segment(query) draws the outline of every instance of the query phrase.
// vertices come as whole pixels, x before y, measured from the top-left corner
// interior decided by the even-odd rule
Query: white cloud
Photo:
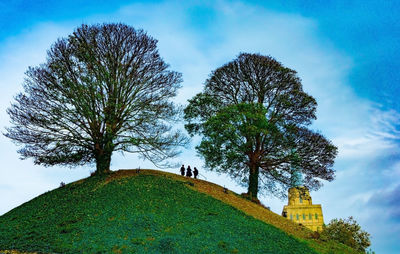
[[[396,150],[399,148],[398,142],[399,136],[398,124],[400,119],[399,113],[393,110],[385,111],[375,107],[371,103],[371,107],[355,113],[353,108],[349,110],[349,116],[354,116],[354,119],[349,123],[347,118],[344,123],[340,125],[348,130],[337,134],[333,141],[339,148],[339,157],[349,159],[375,158]],[[354,124],[353,126],[349,126],[349,124]],[[364,104],[368,105],[366,102]]]

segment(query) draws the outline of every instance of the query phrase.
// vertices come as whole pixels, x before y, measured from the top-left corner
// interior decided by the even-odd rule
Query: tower
[[[314,231],[321,231],[324,223],[323,220],[322,208],[320,204],[312,204],[312,199],[310,195],[309,191],[307,187],[302,186],[301,174],[299,170],[295,170],[292,174],[292,187],[288,191],[288,205],[283,206],[282,216],[287,218],[297,223],[301,224],[310,229]]]

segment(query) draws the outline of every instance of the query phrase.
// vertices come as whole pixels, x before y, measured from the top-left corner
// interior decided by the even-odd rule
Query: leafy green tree
[[[291,179],[294,168],[300,170],[304,177],[303,184],[311,189],[318,189],[321,185],[321,179],[330,181],[334,179],[334,172],[332,168],[338,149],[322,135],[307,128],[316,117],[315,113],[317,104],[314,98],[304,92],[300,80],[294,71],[283,66],[272,57],[253,54],[242,53],[234,60],[213,71],[207,80],[203,91],[192,98],[184,111],[187,123],[185,127],[192,136],[199,133],[202,137],[202,141],[196,148],[200,155],[204,157],[207,168],[218,172],[227,173],[232,177],[248,187],[248,194],[252,199],[256,199],[260,187],[275,194],[282,194],[291,184]]]
[[[331,220],[329,224],[325,226],[321,234],[321,239],[330,240],[334,240],[344,244],[359,251],[365,252],[367,248],[371,245],[370,238],[370,234],[367,232],[361,229],[361,227],[354,218],[350,216],[349,218],[345,219],[335,219]]]
[[[187,143],[187,139],[181,132],[173,130],[172,126],[177,120],[178,109],[171,101],[181,84],[181,74],[170,70],[159,54],[157,48],[157,41],[144,32],[123,24],[83,25],[75,30],[72,34],[55,42],[47,54],[47,61],[36,67],[31,67],[27,70],[24,85],[24,92],[17,95],[15,101],[7,111],[11,119],[12,127],[8,128],[5,135],[23,148],[18,151],[23,158],[33,158],[35,163],[49,166],[57,164],[73,166],[88,163],[96,163],[96,173],[101,174],[109,171],[112,153],[118,151],[136,153],[159,165],[166,159],[176,156],[179,152],[176,148]]]

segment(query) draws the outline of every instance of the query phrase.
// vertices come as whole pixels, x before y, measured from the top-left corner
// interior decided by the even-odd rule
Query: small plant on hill
[[[350,216],[349,218],[345,219],[334,219],[327,225],[325,227],[321,234],[321,240],[334,240],[344,244],[350,247],[359,251],[365,252],[367,247],[369,247],[371,243],[370,240],[370,234],[367,232],[361,229],[361,227],[354,218]]]

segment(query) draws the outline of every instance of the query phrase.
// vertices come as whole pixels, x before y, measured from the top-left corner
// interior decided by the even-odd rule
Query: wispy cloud
[[[388,111],[385,111],[375,107],[372,107],[363,111],[359,112],[359,114],[364,114],[362,119],[359,118],[358,125],[348,129],[346,132],[339,133],[334,139],[335,144],[339,146],[339,153],[341,158],[351,159],[374,158],[384,155],[397,152],[399,145],[398,141],[400,137],[399,134],[398,124],[400,121],[400,116],[398,112],[392,110]],[[343,123],[343,127],[345,128],[347,124]]]

